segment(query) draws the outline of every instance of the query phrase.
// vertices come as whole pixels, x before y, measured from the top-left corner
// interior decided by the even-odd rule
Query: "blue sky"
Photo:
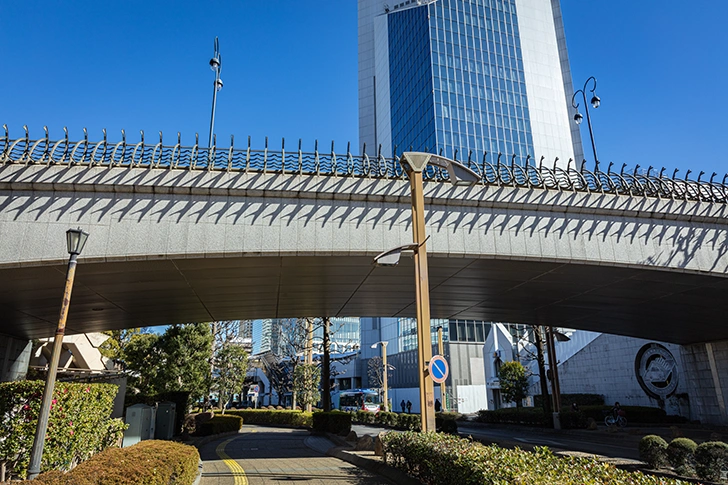
[[[337,151],[343,151],[348,140],[358,147],[356,2],[352,0],[195,2],[191,1],[51,2],[5,0],[0,7],[0,42],[2,46],[0,122],[8,125],[12,136],[20,136],[26,123],[33,137],[41,137],[43,124],[49,127],[52,137],[62,137],[62,126],[68,126],[71,138],[82,138],[82,128],[87,126],[91,139],[99,139],[104,126],[115,141],[123,127],[129,140],[136,141],[142,129],[148,140],[156,140],[161,129],[170,142],[181,130],[184,143],[191,143],[196,131],[205,142],[209,126],[213,74],[207,65],[216,35],[220,38],[225,88],[219,93],[216,123],[219,144],[228,145],[231,133],[242,146],[250,134],[254,148],[263,146],[265,135],[276,148],[284,136],[292,149],[302,137],[304,149],[312,149],[315,138],[327,149],[335,139]],[[725,156],[728,123],[722,109],[728,104],[728,36],[723,35],[728,3],[721,0],[685,2],[680,0],[561,0],[574,81],[579,87],[591,74],[597,77],[602,106],[592,114],[600,160],[607,162],[674,167],[723,174],[728,171]]]

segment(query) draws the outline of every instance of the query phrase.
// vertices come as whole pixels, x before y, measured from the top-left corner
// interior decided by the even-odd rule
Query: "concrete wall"
[[[32,349],[32,341],[18,339],[0,334],[0,382],[12,381],[25,379],[30,361]]]
[[[685,367],[685,371],[690,377],[687,383],[687,391],[690,397],[690,403],[693,414],[704,423],[728,425],[728,415],[726,411],[728,394],[728,340],[706,344],[700,344],[681,346],[681,358]]]
[[[559,361],[559,378],[562,393],[588,393],[604,395],[606,405],[618,401],[623,405],[663,407],[668,414],[682,415],[690,419],[703,419],[691,407],[693,400],[690,383],[696,377],[686,366],[683,360],[680,346],[667,343],[659,343],[671,353],[675,360],[678,371],[676,376],[678,383],[673,396],[669,397],[662,404],[658,398],[652,397],[640,386],[636,373],[636,360],[638,353],[642,347],[655,341],[605,334],[601,334],[578,352],[562,362],[557,349],[557,357]],[[533,393],[541,391],[537,383],[531,389]],[[563,408],[567,408],[570,403],[562,403]]]

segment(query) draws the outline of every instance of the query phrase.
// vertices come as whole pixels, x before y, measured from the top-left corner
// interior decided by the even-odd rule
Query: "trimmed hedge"
[[[655,435],[646,435],[640,440],[638,448],[640,459],[648,464],[651,468],[656,469],[666,464],[667,462],[667,450],[668,444],[662,437]]]
[[[119,442],[126,427],[122,420],[110,418],[118,386],[110,384],[88,384],[57,382],[54,391],[41,466],[41,471],[58,470],[67,470],[106,448]],[[34,439],[44,386],[44,381],[18,381],[0,383],[0,461],[5,462],[11,477],[26,477],[30,451]]]
[[[696,466],[696,472],[701,479],[716,481],[720,479],[722,472],[728,469],[728,444],[721,442],[706,442],[697,446],[694,454]]]
[[[552,420],[551,416],[546,416],[541,408],[524,407],[520,408],[503,408],[495,410],[482,410],[478,411],[477,421],[485,423],[497,423],[520,424],[543,427],[547,427],[551,425]]]
[[[313,429],[318,432],[330,432],[330,433],[346,435],[351,431],[351,426],[352,418],[349,413],[337,411],[333,411],[331,412],[319,412],[313,413]]]
[[[201,424],[194,434],[197,436],[208,436],[223,433],[237,431],[241,429],[243,422],[243,417],[232,415],[215,415],[213,418]]]
[[[419,414],[410,414],[387,412],[381,412],[375,413],[367,411],[356,411],[351,413],[351,418],[353,423],[366,424],[377,424],[382,426],[400,430],[419,431],[421,428],[421,418]]]
[[[678,485],[686,482],[621,470],[612,465],[599,462],[593,459],[572,457],[558,457],[545,447],[536,448],[534,452],[528,452],[518,449],[505,449],[495,446],[485,446],[479,443],[441,433],[406,433],[387,433],[383,438],[385,462],[402,470],[411,476],[429,485],[461,485],[504,484],[508,483],[521,484],[595,485],[608,484],[655,485]]]
[[[572,403],[576,403],[579,407],[584,406],[600,406],[605,405],[604,396],[599,394],[579,393],[574,393],[570,394],[560,394],[560,401],[563,409],[570,408]],[[534,395],[534,407],[541,408],[543,407],[542,403],[543,399],[541,394]],[[547,399],[550,399],[550,394]]]
[[[157,440],[145,440],[130,447],[109,449],[96,455],[66,474],[56,471],[42,474],[33,481],[21,482],[36,485],[93,485],[102,484],[125,485],[191,485],[196,478],[200,456],[195,447],[173,442]]]
[[[248,409],[246,410],[228,410],[225,415],[241,416],[246,424],[256,424],[277,425],[299,427],[313,427],[313,422],[312,417],[313,413],[309,412],[294,410],[267,410],[263,409],[259,410]]]

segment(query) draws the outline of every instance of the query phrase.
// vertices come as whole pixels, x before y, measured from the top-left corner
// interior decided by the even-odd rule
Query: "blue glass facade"
[[[515,0],[440,0],[430,4],[389,13],[389,49],[392,143],[398,153],[409,149],[435,151],[451,158],[466,159],[471,151],[473,159],[479,159],[486,153],[525,156],[534,152],[519,35]]]

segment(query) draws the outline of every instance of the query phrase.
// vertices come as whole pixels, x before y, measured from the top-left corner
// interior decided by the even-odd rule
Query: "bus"
[[[334,407],[343,411],[354,411],[363,410],[373,412],[377,412],[381,410],[381,405],[378,391],[370,389],[350,389],[338,393],[332,396]]]

